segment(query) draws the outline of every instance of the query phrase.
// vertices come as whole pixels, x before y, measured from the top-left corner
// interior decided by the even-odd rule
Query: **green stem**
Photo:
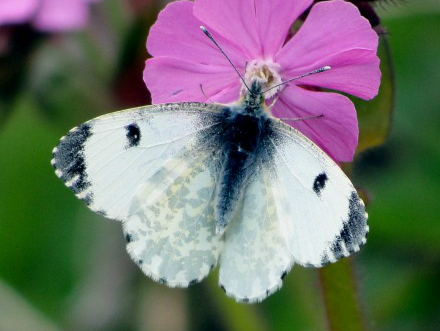
[[[246,331],[250,330],[257,331],[267,331],[268,329],[266,322],[258,310],[258,305],[252,304],[254,305],[238,303],[225,295],[218,285],[218,275],[216,271],[214,275],[210,275],[208,279],[211,295],[218,309],[227,330],[234,331]]]
[[[323,268],[319,269],[319,274],[328,324],[329,331],[365,331],[358,295],[354,273],[353,266],[350,259],[344,259],[336,263]]]

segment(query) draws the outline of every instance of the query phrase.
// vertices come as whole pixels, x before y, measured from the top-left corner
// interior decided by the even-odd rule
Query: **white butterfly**
[[[253,302],[262,300],[282,286],[282,279],[295,263],[305,266],[320,267],[355,252],[365,243],[368,230],[365,208],[351,182],[334,162],[313,143],[298,131],[269,115],[264,106],[259,84],[255,83],[242,101],[231,105],[196,103],[162,104],[137,108],[101,116],[72,129],[53,151],[52,163],[57,174],[73,192],[93,210],[109,218],[122,221],[129,254],[143,272],[155,280],[172,287],[185,287],[203,280],[214,266],[220,264],[220,285],[228,295],[241,302]]]

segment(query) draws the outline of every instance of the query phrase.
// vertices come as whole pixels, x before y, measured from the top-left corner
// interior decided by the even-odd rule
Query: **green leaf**
[[[367,101],[353,98],[358,115],[359,127],[359,141],[356,153],[358,154],[368,148],[382,145],[389,135],[394,103],[394,74],[389,47],[386,35],[381,35],[379,45],[378,54],[381,60],[380,67],[382,73],[381,84],[378,95],[372,100]]]

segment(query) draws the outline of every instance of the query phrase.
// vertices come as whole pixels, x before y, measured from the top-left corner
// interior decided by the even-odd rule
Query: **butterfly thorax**
[[[270,131],[268,116],[262,107],[261,85],[255,82],[240,104],[224,108],[222,135],[222,167],[217,194],[216,214],[217,231],[221,233],[225,230],[235,213],[246,185],[247,179],[254,172],[262,151],[262,147]]]

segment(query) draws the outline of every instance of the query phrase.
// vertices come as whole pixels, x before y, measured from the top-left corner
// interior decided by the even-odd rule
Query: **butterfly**
[[[360,246],[365,243],[368,230],[366,209],[352,184],[340,168],[318,147],[298,131],[267,113],[257,84],[252,84],[251,90],[241,102],[229,105],[198,103],[183,103],[146,106],[113,113],[93,119],[71,130],[54,149],[52,162],[57,176],[92,210],[106,217],[122,221],[129,254],[145,274],[158,281],[172,287],[185,287],[199,282],[220,262],[219,282],[223,290],[239,302],[258,302],[282,286],[282,279],[294,264],[306,266],[320,267],[359,250]]]
[[[108,218],[121,221],[129,255],[144,273],[156,281],[172,287],[185,287],[200,282],[219,263],[219,284],[226,294],[241,302],[259,302],[281,287],[282,280],[294,264],[310,267],[321,267],[354,253],[365,243],[368,230],[366,208],[353,185],[338,165],[316,145],[301,133],[282,121],[271,116],[265,104],[261,82],[254,80],[240,101],[230,104],[187,102],[145,106],[100,116],[72,129],[53,150],[52,164],[58,177],[92,210]],[[317,73],[330,68],[325,67],[310,73]]]

